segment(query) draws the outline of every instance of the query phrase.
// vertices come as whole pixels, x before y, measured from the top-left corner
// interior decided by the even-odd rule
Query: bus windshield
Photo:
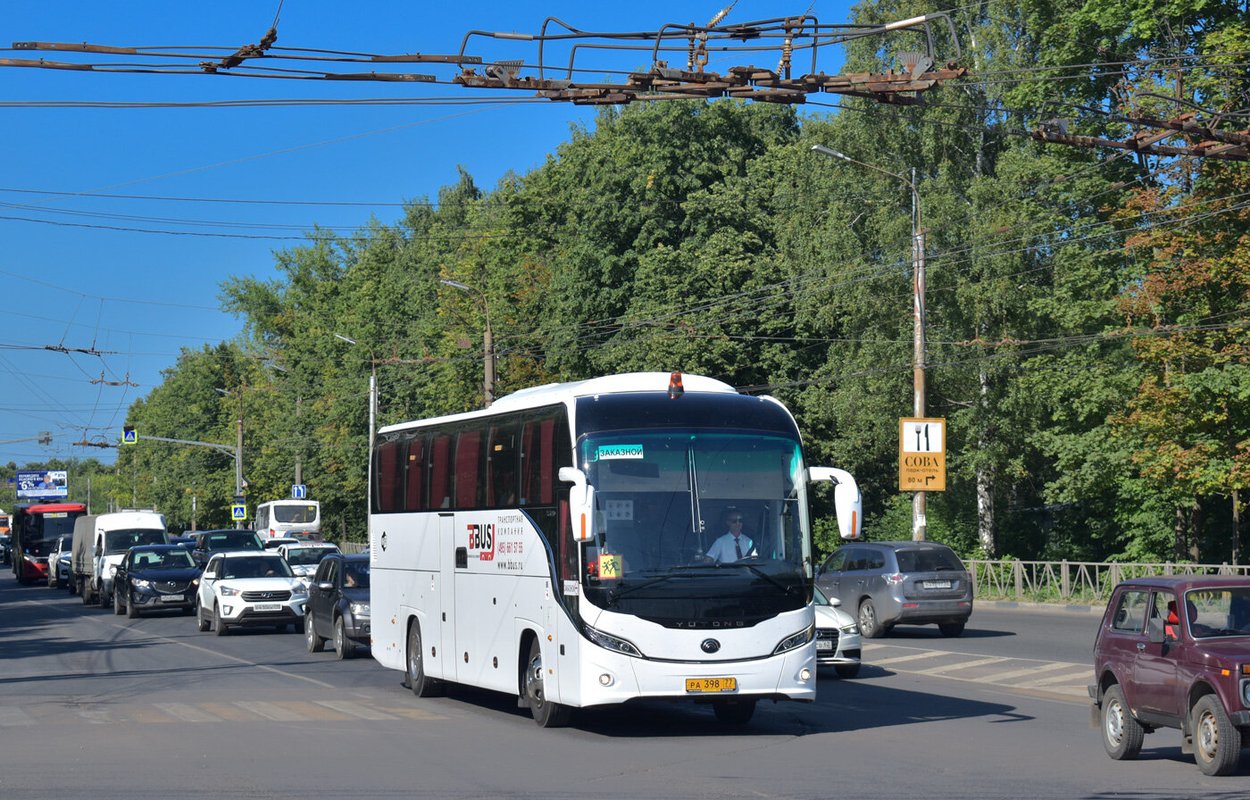
[[[596,533],[585,552],[584,597],[598,607],[645,617],[661,624],[729,619],[749,625],[810,602],[811,560],[805,474],[798,441],[772,432],[666,429],[588,435],[579,442],[578,460],[596,491]],[[731,524],[742,537],[731,535]]]

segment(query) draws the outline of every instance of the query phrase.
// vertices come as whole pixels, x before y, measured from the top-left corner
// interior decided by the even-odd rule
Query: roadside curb
[[[974,603],[974,609],[986,607],[993,609],[1005,610],[1034,611],[1051,613],[1101,615],[1106,607],[1103,605],[1094,606],[1086,605],[995,600],[982,600],[976,599]]]

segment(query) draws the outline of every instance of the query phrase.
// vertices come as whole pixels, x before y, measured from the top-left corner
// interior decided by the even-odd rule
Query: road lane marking
[[[925,652],[915,653],[910,655],[893,657],[880,660],[875,660],[870,663],[875,666],[887,665],[943,656],[953,654],[947,651],[923,651]]]
[[[940,676],[955,671],[972,668],[989,664],[1000,663],[1004,661],[1011,660],[1007,657],[986,657],[984,658],[922,670],[916,670],[916,674],[936,676]]]
[[[363,705],[356,704],[348,701],[318,700],[314,704],[360,719],[373,721],[390,720],[397,719],[393,715],[381,712]]]
[[[1037,666],[986,675],[983,680],[996,683],[1021,677],[1034,676],[1040,673],[1054,671],[1068,668],[1081,667],[1068,662],[1040,662]]]
[[[234,705],[274,721],[287,722],[307,721],[304,716],[271,702],[257,701],[237,701]]]
[[[195,705],[182,703],[155,703],[154,706],[181,721],[194,723],[209,722],[219,722],[224,721],[219,717],[204,711]]]
[[[1026,688],[1045,686],[1067,682],[1080,682],[1082,687],[1092,679],[1092,670],[1084,668],[1079,665],[1068,665],[1082,670],[1079,674],[1051,676],[1037,680],[1016,684]]]
[[[34,725],[36,722],[19,707],[5,706],[0,706],[0,727],[10,727]]]

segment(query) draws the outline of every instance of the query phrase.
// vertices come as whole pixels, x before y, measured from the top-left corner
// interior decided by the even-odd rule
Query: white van
[[[73,569],[84,604],[98,602],[101,607],[108,607],[112,604],[113,576],[131,546],[168,543],[165,516],[151,510],[124,510],[76,519],[73,550]]]

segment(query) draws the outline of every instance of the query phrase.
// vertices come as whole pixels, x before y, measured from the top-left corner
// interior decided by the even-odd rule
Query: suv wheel
[[[340,616],[335,620],[334,631],[334,647],[336,656],[341,660],[349,659],[354,656],[355,644],[347,637],[345,629],[344,617]]]
[[[1242,744],[1240,731],[1230,721],[1217,695],[1209,694],[1199,699],[1192,710],[1191,725],[1195,757],[1198,767],[1207,776],[1221,776],[1231,774],[1238,765]]]
[[[304,627],[307,651],[311,653],[321,652],[324,647],[325,640],[316,633],[313,615],[311,611],[307,611],[305,616]]]
[[[224,636],[228,632],[228,628],[226,624],[222,619],[219,607],[215,602],[213,613],[213,624],[215,635],[220,636]]]
[[[125,595],[126,599],[125,608],[126,615],[128,619],[135,619],[139,617],[139,612],[134,602],[133,595],[126,591]]]
[[[1122,688],[1117,683],[1108,688],[1104,695],[1102,705],[1102,723],[1103,743],[1107,753],[1113,760],[1132,760],[1138,756],[1144,740],[1144,729],[1133,716],[1125,700]]]
[[[197,622],[197,630],[200,632],[207,632],[210,627],[210,622],[204,615],[198,596],[197,596],[194,609]]]
[[[874,603],[870,599],[866,599],[861,602],[858,613],[858,623],[862,636],[869,639],[881,637],[884,631],[878,619]]]

